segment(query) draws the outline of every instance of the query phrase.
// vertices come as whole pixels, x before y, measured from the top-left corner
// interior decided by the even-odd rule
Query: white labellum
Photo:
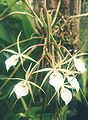
[[[28,93],[28,87],[25,81],[22,81],[20,82],[14,86],[13,91],[13,93],[14,91],[18,99],[22,97],[22,96],[26,96]]]
[[[11,66],[15,66],[17,64],[19,57],[18,55],[13,55],[5,61],[5,63],[7,71],[9,70]]]

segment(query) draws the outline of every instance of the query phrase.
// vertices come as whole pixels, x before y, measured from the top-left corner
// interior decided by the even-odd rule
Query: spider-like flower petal
[[[13,91],[13,93],[14,91],[18,99],[22,97],[22,96],[26,96],[27,95],[29,91],[28,92],[28,87],[25,81],[22,81],[20,82],[14,86]]]
[[[74,63],[77,70],[82,73],[85,71],[85,65],[82,59],[80,58],[74,58]]]
[[[57,92],[64,83],[64,79],[62,75],[62,74],[57,71],[54,71],[50,76],[49,84],[53,86],[54,87]]]
[[[78,93],[80,87],[79,84],[79,83],[75,77],[71,76],[67,76],[68,81],[71,85],[74,90],[75,88]]]
[[[19,57],[18,55],[13,55],[5,61],[7,72],[9,70],[11,66],[15,66],[17,64]]]
[[[62,87],[61,90],[61,97],[63,101],[64,101],[66,105],[71,101],[72,97],[72,92],[71,94],[70,90],[66,89],[68,88]]]

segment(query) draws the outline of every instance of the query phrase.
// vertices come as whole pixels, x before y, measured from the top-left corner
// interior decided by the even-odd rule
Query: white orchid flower
[[[62,87],[61,90],[61,97],[63,101],[64,101],[66,105],[71,101],[72,97],[72,92],[71,94],[70,90],[66,89],[68,88]]]
[[[79,72],[84,73],[85,69],[85,65],[82,59],[80,58],[74,58],[74,63],[76,68]]]
[[[62,74],[57,71],[54,71],[50,76],[50,80],[49,81],[50,85],[52,85],[55,89],[57,92],[64,83],[64,80]]]
[[[65,102],[66,106],[71,100],[72,98],[72,94],[71,91],[67,88],[67,84],[66,86],[64,82],[65,82],[65,81],[62,75],[62,74],[57,71],[54,71],[50,76],[49,84],[53,86],[58,94],[58,96],[61,95],[61,99]],[[78,92],[80,87],[79,88],[79,84],[76,78],[72,76],[67,76],[68,81],[70,84],[70,88],[75,89],[76,89],[77,93]]]
[[[26,96],[27,95],[29,91],[28,92],[28,87],[26,83],[26,81],[22,81],[20,82],[14,86],[13,91],[13,93],[14,91],[16,95],[19,100],[22,96]]]
[[[80,87],[79,84],[79,83],[75,77],[71,76],[67,76],[68,81],[71,85],[74,90],[75,88],[78,93]]]
[[[23,58],[28,59],[36,63],[38,61],[36,61],[32,58],[25,54],[27,51],[31,49],[31,47],[29,47],[21,53],[21,51],[19,43],[19,38],[21,34],[22,31],[21,31],[18,36],[17,41],[17,46],[18,52],[15,51],[10,49],[5,49],[5,51],[6,51],[13,54],[12,56],[5,61],[7,72],[9,70],[11,66],[15,66],[17,63],[20,57],[21,64],[23,65],[23,59],[22,61]]]
[[[13,50],[7,49],[8,50],[4,50],[13,54],[13,55],[6,60],[5,63],[7,71],[9,70],[11,66],[15,66],[18,62],[20,58],[20,61],[23,66],[23,60],[21,59],[25,58],[30,60],[34,62],[36,62],[34,59],[24,54],[25,52],[25,51],[22,53],[18,53]]]
[[[66,105],[71,101],[72,97],[72,93],[71,93],[69,89],[68,91],[68,89],[64,87],[64,79],[62,75],[62,74],[57,71],[54,71],[50,76],[49,84],[53,86],[57,92],[59,96],[59,89],[60,91],[61,97],[63,101],[64,101]],[[61,87],[61,91],[60,89]]]
[[[7,71],[9,70],[11,66],[15,66],[18,62],[19,58],[19,55],[13,55],[5,61],[5,63]]]

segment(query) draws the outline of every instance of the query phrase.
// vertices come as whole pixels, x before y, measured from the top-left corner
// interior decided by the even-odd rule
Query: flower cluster
[[[34,62],[37,62],[32,58],[30,57],[25,54],[27,51],[28,50],[29,50],[30,47],[24,51],[24,52],[21,53],[19,45],[19,40],[17,43],[18,52],[13,51],[15,50],[8,49],[4,51],[6,51],[13,54],[12,56],[7,59],[6,59],[5,63],[7,72],[12,66],[18,65],[16,64],[19,62],[19,58],[22,65],[23,68],[23,58],[28,59]],[[12,94],[14,91],[16,95],[19,100],[22,96],[26,96],[28,93],[28,88],[30,90],[27,84],[27,80],[23,80],[25,81],[22,81],[15,85],[12,91]]]
[[[71,75],[63,76],[65,75],[61,73],[63,72],[58,72],[57,68],[50,76],[49,84],[53,86],[58,94],[59,96],[60,94],[63,101],[64,101],[66,105],[71,101],[72,97],[72,93],[70,89],[75,89],[76,91],[77,92],[78,92],[80,87],[79,83],[74,75],[70,74]],[[12,50],[6,50],[9,52],[13,53],[13,55],[5,61],[5,63],[7,71],[9,70],[11,66],[15,66],[18,63],[19,59],[22,61],[22,57],[27,57],[25,58],[31,59],[23,54],[24,53],[26,52],[20,53],[20,54]],[[22,81],[15,85],[13,89],[13,93],[14,91],[18,99],[22,97],[22,96],[26,96],[28,93],[28,87],[25,80],[23,81]],[[78,72],[83,73],[85,70],[85,65],[83,61],[81,60],[83,59],[74,58],[74,65],[76,69]],[[31,58],[32,61],[36,62],[35,60]]]
[[[72,91],[71,93],[70,89],[75,89],[77,93],[79,91],[80,87],[79,83],[76,78],[77,77],[72,76],[74,75],[69,75],[65,76],[61,73],[56,70],[54,70],[54,71],[50,76],[49,84],[53,86],[58,94],[59,96],[60,94],[63,101],[64,101],[66,105],[71,101],[72,97]],[[78,71],[82,73],[85,71],[85,65],[83,61],[81,59],[75,58],[74,61],[75,67],[77,70]]]

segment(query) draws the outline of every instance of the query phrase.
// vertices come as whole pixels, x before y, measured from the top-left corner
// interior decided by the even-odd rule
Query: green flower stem
[[[82,82],[83,92],[86,96],[87,93],[87,89],[86,85],[87,83],[88,73],[86,72],[85,71],[82,75]]]
[[[51,16],[48,12],[47,10],[47,29],[49,38],[50,40],[50,36],[52,33],[51,20]]]
[[[37,15],[34,11],[34,10],[31,9],[31,7],[29,7],[27,3],[24,1],[26,0],[22,0],[24,3],[29,9],[33,14],[34,15],[41,25],[42,27],[43,25],[43,24],[39,17]]]
[[[64,58],[64,56],[60,49],[59,48],[57,43],[52,34],[51,37],[51,38],[55,45],[55,46],[59,52],[62,58]]]
[[[27,105],[24,99],[23,98],[22,96],[20,99],[24,108],[24,109],[27,113],[28,109]]]
[[[53,20],[51,26],[53,26],[55,22],[58,15],[59,9],[60,9],[61,1],[62,0],[59,0],[58,3],[55,15]]]
[[[88,107],[88,102],[81,88],[80,87],[80,91]]]

